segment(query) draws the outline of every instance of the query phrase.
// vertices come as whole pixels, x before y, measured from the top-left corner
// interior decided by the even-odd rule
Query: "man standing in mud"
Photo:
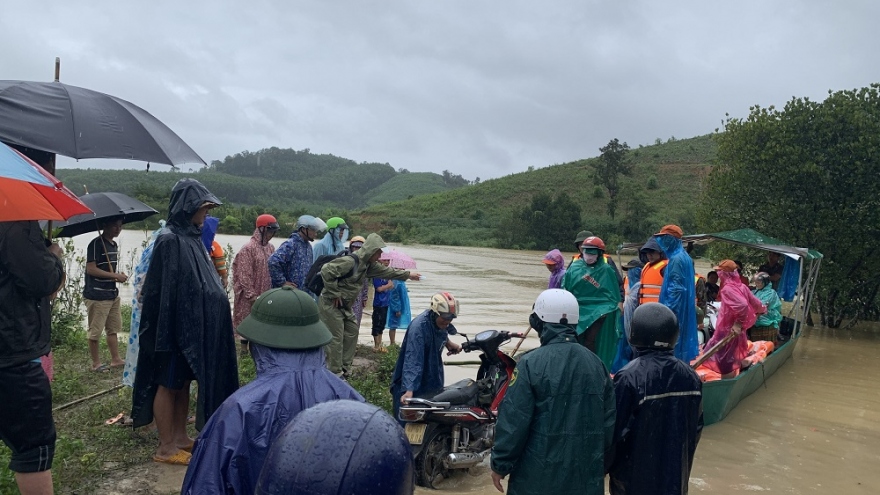
[[[0,436],[12,452],[9,469],[14,472],[19,491],[24,495],[53,493],[51,470],[55,447],[56,433],[52,415],[52,400],[49,380],[40,363],[40,357],[50,352],[50,297],[63,285],[65,274],[61,261],[62,251],[56,243],[48,246],[37,221],[0,222]]]

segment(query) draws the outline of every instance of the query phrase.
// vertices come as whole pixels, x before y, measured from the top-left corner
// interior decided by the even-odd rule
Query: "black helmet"
[[[679,335],[679,328],[676,316],[670,309],[659,303],[647,303],[638,307],[633,313],[628,340],[632,346],[641,349],[673,350]]]
[[[349,400],[337,400],[319,404],[300,413],[286,426],[274,441],[266,458],[257,483],[255,495],[356,493],[366,495],[408,495],[414,492],[414,462],[409,442],[397,422],[381,409],[373,405]]]

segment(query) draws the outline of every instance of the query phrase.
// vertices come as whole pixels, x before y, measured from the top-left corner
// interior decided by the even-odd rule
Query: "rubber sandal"
[[[174,465],[180,465],[187,466],[189,463],[191,458],[191,454],[182,450],[178,450],[175,454],[167,458],[163,458],[156,456],[152,458],[154,462],[169,464]]]
[[[123,421],[125,417],[125,413],[119,413],[118,415],[112,418],[105,420],[104,424],[109,426],[110,425],[118,424]]]
[[[194,443],[192,443],[189,445],[184,447],[180,447],[180,451],[181,450],[188,453],[192,453],[192,451],[194,447]]]
[[[101,364],[97,367],[92,369],[92,371],[98,373],[106,373],[110,371],[110,368],[105,364]]]

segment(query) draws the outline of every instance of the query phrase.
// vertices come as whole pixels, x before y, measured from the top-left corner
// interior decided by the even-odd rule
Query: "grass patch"
[[[56,493],[94,493],[104,480],[125,469],[150,462],[158,441],[157,433],[144,428],[134,430],[128,427],[106,426],[104,422],[122,412],[128,414],[131,408],[131,388],[125,387],[54,413],[57,433],[56,449],[52,472]],[[52,386],[54,407],[109,389],[121,383],[121,369],[106,373],[90,372],[90,360],[84,332],[79,332],[80,337],[54,349],[55,365],[55,378]],[[350,382],[368,401],[391,412],[391,399],[388,388],[399,348],[390,348],[387,354],[375,353],[370,347],[359,346],[357,356],[366,360],[366,364],[354,370]],[[11,452],[4,446],[0,446],[0,493],[18,493],[13,474],[7,467]],[[240,384],[245,385],[256,377],[255,361],[248,355],[239,357],[239,370]],[[101,345],[102,357],[108,357],[109,353],[102,338]],[[120,342],[120,352],[124,357],[126,348],[124,342]],[[190,430],[191,435],[195,436],[197,432]]]

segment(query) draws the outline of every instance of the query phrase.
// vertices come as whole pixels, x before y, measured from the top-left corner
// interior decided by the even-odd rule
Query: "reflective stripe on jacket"
[[[650,263],[643,268],[641,278],[641,286],[639,294],[639,299],[640,305],[650,302],[659,302],[659,297],[663,281],[663,276],[662,271],[669,262],[665,259],[655,263]]]

